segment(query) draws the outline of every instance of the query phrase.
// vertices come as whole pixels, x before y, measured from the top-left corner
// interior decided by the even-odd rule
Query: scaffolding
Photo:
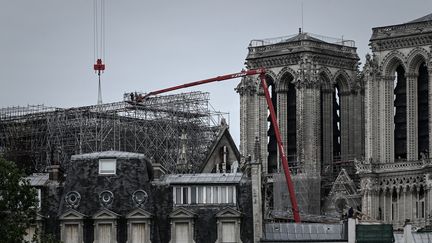
[[[129,98],[131,93],[125,93],[123,101],[99,105],[69,108],[57,108],[40,105],[21,107],[9,107],[0,109],[0,154],[10,160],[14,161],[29,172],[42,172],[48,165],[59,164],[67,171],[71,155],[101,151],[114,150],[142,153],[153,162],[161,163],[169,173],[178,173],[176,163],[180,148],[184,147],[181,143],[186,143],[187,155],[189,162],[189,172],[193,172],[202,163],[211,144],[217,135],[221,118],[226,114],[212,110],[209,101],[209,94],[205,92],[190,92],[178,94],[151,97],[138,104],[133,102]],[[181,141],[182,134],[186,134],[188,138],[186,142]]]

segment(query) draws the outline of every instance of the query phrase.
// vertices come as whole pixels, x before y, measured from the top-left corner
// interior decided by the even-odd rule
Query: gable
[[[219,212],[216,215],[217,218],[237,218],[241,217],[241,212],[240,212],[233,208],[229,207],[226,207]]]
[[[59,216],[59,219],[62,220],[80,220],[84,219],[85,215],[73,209],[69,209],[71,210],[67,210],[66,212]]]
[[[96,220],[101,219],[116,219],[120,216],[119,215],[107,209],[104,209],[94,214],[92,218]]]
[[[337,217],[342,212],[346,209],[351,207],[355,208],[360,205],[361,201],[361,195],[357,191],[356,187],[353,181],[349,176],[345,170],[346,169],[342,169],[337,177],[334,182],[332,188],[325,201],[324,206],[324,210],[325,214],[330,215]]]
[[[201,173],[211,173],[216,163],[221,159],[219,153],[220,149],[224,146],[226,146],[228,150],[228,158],[226,162],[231,163],[235,161],[240,162],[240,154],[236,145],[230,134],[227,126],[223,126],[220,130],[217,137],[213,143],[201,168]]]
[[[180,207],[176,209],[168,216],[171,218],[192,218],[196,217],[196,214],[184,208]]]
[[[140,208],[138,208],[132,211],[128,214],[126,216],[127,219],[148,219],[152,217],[152,214]]]

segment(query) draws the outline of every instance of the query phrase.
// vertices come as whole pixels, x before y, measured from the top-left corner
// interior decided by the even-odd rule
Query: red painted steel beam
[[[199,85],[227,80],[242,77],[253,75],[259,75],[263,89],[265,94],[266,100],[270,113],[271,120],[274,129],[279,151],[280,157],[281,158],[285,176],[288,189],[293,212],[294,220],[296,223],[300,223],[301,221],[297,202],[294,187],[292,181],[288,163],[286,155],[283,146],[280,133],[279,126],[277,122],[276,115],[272,101],[269,93],[267,84],[265,78],[265,74],[266,70],[264,68],[248,70],[237,73],[220,76],[213,78],[197,81],[180,85],[158,90],[148,93],[139,99],[139,102],[151,96],[176,90]]]
[[[204,84],[226,80],[243,77],[246,76],[260,74],[265,73],[265,69],[251,69],[253,70],[248,70],[237,73],[220,76],[218,76],[214,78],[207,79],[189,83],[184,84],[164,89],[153,91],[143,96],[143,99],[147,98],[147,97],[167,92],[185,88]]]
[[[280,133],[279,126],[277,122],[276,115],[265,78],[265,73],[260,74],[261,85],[264,91],[264,92],[270,113],[271,122],[272,122],[277,142],[280,156],[282,163],[286,181],[292,206],[294,220],[297,224],[301,222],[297,201],[289,167],[286,155],[284,149]]]

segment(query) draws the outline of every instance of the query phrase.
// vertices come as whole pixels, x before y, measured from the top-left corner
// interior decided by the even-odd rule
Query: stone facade
[[[345,41],[338,43],[327,42],[311,34],[301,32],[296,36],[274,40],[252,41],[249,47],[249,52],[246,61],[247,68],[266,68],[266,79],[276,112],[284,146],[293,174],[306,174],[308,178],[312,178],[319,183],[307,186],[320,187],[320,178],[331,178],[323,186],[336,178],[339,169],[333,162],[347,161],[356,158],[362,158],[364,154],[364,140],[363,105],[364,93],[363,84],[358,77],[358,58],[353,42]],[[271,178],[273,173],[280,173],[281,165],[272,126],[268,121],[268,109],[264,94],[257,77],[244,77],[236,89],[240,96],[240,153],[244,155],[253,155],[255,138],[258,138],[263,175]],[[318,203],[313,205],[311,212],[304,204],[303,213],[320,214],[320,203],[317,199]],[[306,197],[305,201],[311,202],[312,198],[308,197],[307,193],[301,193]],[[316,198],[316,194],[308,196]]]
[[[361,177],[362,201],[362,211],[373,218],[392,223],[397,227],[401,227],[406,219],[410,219],[416,226],[424,226],[430,223],[432,204],[431,179],[430,175],[431,171],[430,160],[432,149],[432,126],[432,104],[432,14],[419,19],[403,24],[373,28],[373,32],[370,42],[372,56],[367,55],[363,72],[365,84],[365,134],[366,138],[365,149],[365,160],[358,162],[357,167]]]

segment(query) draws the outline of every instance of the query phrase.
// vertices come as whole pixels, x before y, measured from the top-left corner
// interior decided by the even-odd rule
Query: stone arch
[[[293,81],[291,82],[295,82],[295,80],[297,80],[296,70],[295,72],[292,68],[288,67],[285,67],[281,70],[280,70],[276,77],[277,82],[280,82],[285,75],[289,74],[293,77]]]
[[[290,71],[286,71],[282,72],[283,70],[278,74],[276,82],[277,91],[288,91],[290,86],[293,86],[289,84],[293,84],[295,80],[295,75]],[[286,78],[288,78],[289,82],[286,82]]]
[[[337,71],[333,77],[333,84],[338,84],[341,90],[341,92],[349,92],[350,90],[350,77],[346,72],[346,71],[341,69]]]
[[[394,76],[397,67],[400,65],[405,69],[403,70],[407,70],[406,65],[406,58],[404,54],[401,52],[396,50],[387,54],[383,59],[381,63],[381,73],[382,73],[386,76]]]
[[[269,78],[275,85],[277,81],[277,75],[271,70],[266,70],[265,76],[266,78],[267,86],[270,86]],[[264,92],[261,84],[261,80],[258,80],[258,94],[263,95],[264,95]]]
[[[275,74],[272,70],[268,69],[268,71],[267,69],[265,74],[267,79],[268,77],[271,78],[275,83],[277,79],[277,77],[276,72]]]
[[[430,56],[427,51],[423,48],[416,48],[411,51],[410,52],[407,57],[407,64],[408,68],[407,72],[410,73],[415,73],[419,68],[421,63],[424,62],[427,64],[428,64],[429,56]]]
[[[319,70],[318,74],[320,79],[322,78],[321,82],[323,90],[324,89],[328,89],[329,91],[332,87],[332,75],[330,71],[327,67],[323,67]]]

